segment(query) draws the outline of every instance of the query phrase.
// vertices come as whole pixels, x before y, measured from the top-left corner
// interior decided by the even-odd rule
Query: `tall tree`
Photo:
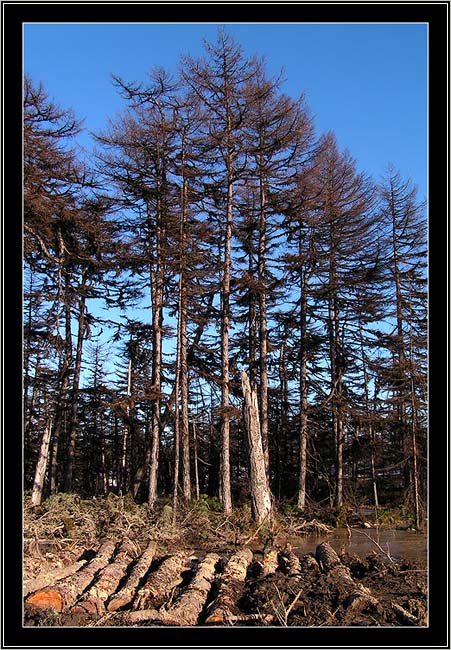
[[[223,243],[223,250],[221,274],[221,415],[221,451],[220,494],[224,511],[229,514],[232,509],[230,478],[230,382],[229,337],[231,316],[230,305],[232,265],[232,243],[235,203],[235,188],[244,172],[243,151],[243,123],[247,119],[248,101],[244,91],[245,85],[255,73],[256,61],[244,59],[241,48],[225,31],[220,31],[215,44],[205,43],[208,60],[195,60],[187,56],[182,59],[182,79],[198,98],[205,110],[205,136],[216,155],[216,159],[210,173],[212,178],[209,189],[215,211],[221,210],[220,226]]]
[[[318,243],[321,248],[322,261],[318,274],[318,288],[317,295],[324,303],[324,315],[327,332],[330,376],[330,403],[335,449],[335,505],[339,507],[343,502],[343,456],[345,437],[346,402],[343,381],[348,366],[347,339],[347,324],[354,317],[352,288],[360,281],[360,267],[369,263],[372,249],[372,208],[374,196],[373,185],[365,175],[357,173],[355,162],[347,152],[340,154],[334,135],[329,134],[324,138],[320,164],[317,170],[321,193],[318,198],[317,208],[321,216],[321,235]]]
[[[249,114],[246,126],[246,147],[249,153],[248,178],[255,186],[256,191],[250,208],[256,237],[256,274],[253,291],[258,301],[259,393],[260,420],[266,468],[269,469],[268,418],[268,303],[275,302],[278,296],[276,289],[280,282],[280,271],[275,271],[276,264],[275,260],[280,252],[281,227],[277,217],[281,212],[285,203],[285,195],[297,168],[301,166],[312,145],[313,125],[303,98],[296,102],[279,93],[282,78],[266,79],[263,65],[260,61],[255,74],[249,81],[246,88],[249,100]]]
[[[168,161],[171,155],[175,131],[173,127],[174,108],[171,99],[175,86],[165,71],[158,69],[151,74],[151,88],[128,84],[116,77],[122,95],[129,100],[130,110],[112,123],[109,132],[97,135],[97,140],[104,146],[104,152],[98,154],[104,174],[112,181],[123,195],[118,197],[118,202],[135,211],[136,217],[127,226],[138,235],[134,269],[140,273],[148,271],[149,276],[148,287],[152,316],[152,412],[151,435],[147,455],[149,473],[148,492],[148,503],[152,507],[157,499],[162,383],[164,290],[168,269],[164,259],[169,252],[168,235],[172,228],[171,216],[172,187],[168,174]]]
[[[381,199],[381,213],[387,236],[386,262],[389,281],[393,289],[392,309],[388,315],[394,324],[393,330],[382,337],[387,346],[391,359],[385,373],[385,385],[392,395],[391,403],[405,469],[405,487],[413,486],[413,507],[416,525],[420,524],[420,502],[418,468],[419,455],[417,440],[419,423],[423,419],[426,388],[425,376],[426,340],[426,253],[426,223],[424,213],[424,204],[417,199],[417,190],[409,180],[404,181],[391,165],[380,189]]]

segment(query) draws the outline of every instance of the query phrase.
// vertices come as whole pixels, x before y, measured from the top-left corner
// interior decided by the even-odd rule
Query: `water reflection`
[[[352,528],[350,538],[347,528],[340,528],[327,535],[290,537],[276,540],[279,544],[290,543],[294,552],[299,555],[315,551],[318,544],[327,540],[337,552],[345,551],[363,557],[373,551],[381,554],[381,551],[375,543],[379,544],[383,552],[388,554],[394,559],[405,559],[419,561],[423,563],[427,562],[427,534],[411,531],[368,529],[364,531]]]

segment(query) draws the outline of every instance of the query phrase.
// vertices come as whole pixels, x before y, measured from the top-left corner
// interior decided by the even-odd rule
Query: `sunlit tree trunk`
[[[52,426],[51,418],[48,418],[41,441],[40,445],[38,461],[37,461],[31,499],[31,503],[33,506],[37,506],[41,504],[43,496],[44,484],[47,466]]]
[[[75,451],[77,431],[78,411],[78,399],[81,369],[82,355],[85,332],[86,304],[86,271],[83,271],[80,288],[77,341],[72,390],[69,423],[69,435],[67,455],[67,461],[64,488],[66,492],[70,492],[72,489],[75,458]]]
[[[242,386],[244,401],[244,418],[246,426],[249,454],[252,512],[254,520],[259,524],[269,517],[272,511],[272,502],[266,470],[259,418],[259,413],[257,396],[256,391],[251,389],[247,375],[244,370],[242,373]]]

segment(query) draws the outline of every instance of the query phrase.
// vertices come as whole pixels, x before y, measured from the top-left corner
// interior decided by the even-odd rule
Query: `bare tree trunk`
[[[300,338],[300,424],[300,441],[299,464],[299,483],[298,500],[297,505],[300,510],[305,510],[306,494],[307,461],[308,423],[308,417],[307,410],[308,406],[307,395],[307,353],[306,348],[307,342],[306,338],[307,322],[307,284],[305,270],[301,269],[302,278],[301,291]]]
[[[37,506],[41,504],[42,500],[45,477],[47,466],[52,426],[52,422],[51,418],[48,418],[47,422],[41,441],[38,461],[36,467],[34,481],[31,498],[31,502],[32,506]]]
[[[245,371],[242,372],[242,386],[244,401],[244,416],[247,432],[249,452],[251,489],[252,509],[253,518],[257,523],[261,523],[264,519],[270,516],[272,511],[272,503],[266,470],[259,420],[259,414],[257,397],[256,392],[251,390],[247,375]]]
[[[129,438],[131,430],[130,417],[130,399],[132,391],[132,359],[131,355],[128,362],[127,377],[127,395],[126,414],[127,420],[124,425],[121,454],[121,467],[118,493],[120,496],[127,491],[128,476],[127,469],[127,455]]]
[[[57,400],[54,419],[52,437],[51,463],[50,472],[50,493],[52,494],[56,492],[58,488],[58,458],[59,444],[62,432],[65,426],[67,403],[66,405],[67,394],[69,383],[69,374],[72,361],[72,343],[71,320],[69,297],[67,296],[64,304],[65,312],[65,339],[64,354],[59,375],[60,375],[60,387]],[[70,283],[66,278],[66,284]]]
[[[182,317],[181,313],[182,297],[181,293],[182,277],[182,273],[180,272],[179,280],[178,313],[179,314],[177,332],[176,358],[175,377],[174,389],[175,393],[174,414],[174,468],[173,491],[173,508],[172,521],[175,525],[177,514],[177,501],[179,473],[180,447],[180,428],[179,405],[180,373],[181,369],[181,331],[182,325],[181,321]]]
[[[189,414],[188,410],[189,388],[189,374],[187,358],[187,319],[185,278],[186,234],[186,227],[188,200],[188,180],[184,175],[182,190],[182,209],[180,233],[181,245],[179,300],[180,351],[180,379],[181,401],[181,437],[182,459],[182,485],[184,500],[191,501],[190,453],[189,438]],[[185,175],[185,141],[183,140],[182,167]]]
[[[187,343],[186,320],[186,310],[183,305],[182,312],[181,347],[180,346],[181,365],[180,369],[181,407],[181,426],[182,460],[182,486],[184,499],[189,502],[192,498],[191,489],[190,455],[189,432],[189,413],[188,409],[189,389],[189,372],[187,362]]]
[[[200,496],[199,478],[198,467],[198,447],[197,436],[196,423],[196,419],[194,416],[193,421],[193,432],[194,454],[194,463],[195,485],[195,491],[196,499],[199,500]]]
[[[230,291],[231,257],[233,194],[233,186],[230,179],[228,185],[224,264],[224,270],[222,288],[222,304],[221,309],[222,313],[221,328],[221,378],[222,382],[221,399],[222,414],[220,468],[220,490],[224,513],[229,515],[232,511],[230,476],[230,427],[229,404],[229,335],[230,313]],[[227,166],[231,167],[231,160]]]
[[[418,455],[416,437],[416,412],[413,379],[411,381],[411,402],[412,416],[411,414],[412,421],[411,425],[412,447],[412,463],[413,479],[414,501],[414,507],[415,525],[418,530],[421,524],[420,519],[419,487],[418,472]]]
[[[159,455],[160,435],[160,404],[162,356],[163,292],[163,277],[161,243],[161,198],[158,197],[157,202],[155,258],[156,259],[155,268],[151,273],[152,313],[153,351],[152,386],[157,395],[152,404],[152,417],[149,474],[148,504],[153,509],[157,496],[157,486]]]
[[[361,358],[362,358],[365,398],[366,414],[367,418],[371,418],[370,411],[368,378],[367,367],[364,349],[362,321],[359,318],[359,334]],[[375,434],[373,425],[370,422],[369,427],[369,431],[371,443],[371,475],[375,509],[379,507],[377,486],[377,475],[375,463]],[[373,404],[376,405],[377,384],[375,383]]]
[[[82,271],[81,293],[79,300],[78,331],[73,383],[69,424],[69,441],[67,455],[66,476],[65,474],[64,488],[66,492],[70,492],[72,489],[74,464],[75,460],[75,452],[77,428],[77,424],[78,396],[80,380],[82,355],[85,325],[86,283],[86,271]]]
[[[278,496],[281,498],[283,478],[284,473],[283,468],[284,462],[286,458],[288,423],[288,413],[289,409],[288,396],[287,364],[286,357],[286,343],[283,339],[280,351],[279,370],[281,401],[280,434],[278,444],[278,457],[279,459],[277,485],[278,483]]]
[[[260,330],[259,334],[260,340],[260,411],[261,433],[265,463],[266,470],[267,474],[269,470],[268,425],[268,377],[267,364],[268,342],[267,319],[267,306],[265,281],[266,265],[266,193],[265,182],[261,171],[259,181],[260,203],[260,216],[259,233],[258,256],[258,275],[260,287],[259,298],[260,322]]]

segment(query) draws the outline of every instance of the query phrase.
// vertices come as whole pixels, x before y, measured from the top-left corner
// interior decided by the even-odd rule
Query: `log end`
[[[204,623],[205,625],[224,624],[226,620],[224,616],[220,614],[212,614],[206,619]]]
[[[211,612],[207,617],[204,623],[206,625],[211,625],[220,624],[225,625],[228,623],[229,619],[232,615],[232,612],[228,609],[224,607],[218,607]]]
[[[63,597],[60,592],[54,591],[41,591],[33,594],[26,599],[26,604],[31,605],[37,608],[42,609],[50,609],[56,612],[62,612],[64,607],[64,601]]]
[[[122,608],[127,605],[132,601],[129,599],[118,597],[114,597],[107,605],[107,611],[112,612],[116,611]]]

